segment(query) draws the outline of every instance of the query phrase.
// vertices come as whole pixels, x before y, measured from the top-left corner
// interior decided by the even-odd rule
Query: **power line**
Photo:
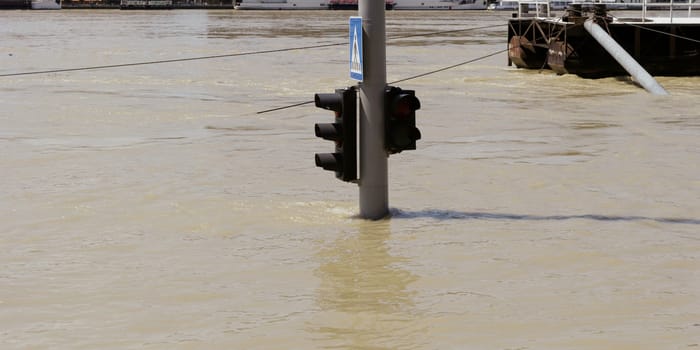
[[[464,65],[478,61],[504,52],[508,51],[508,49],[504,49],[476,58],[472,59],[459,63],[428,72],[409,77],[391,82],[388,84],[393,84],[410,80],[430,75],[451,69]]]
[[[508,49],[504,49],[482,56],[462,62],[438,69],[428,72],[409,77],[391,82],[388,84],[393,84],[407,81],[434,74],[458,67],[464,65],[482,60],[486,58],[491,57],[504,52],[508,51]],[[313,101],[306,101],[279,107],[256,112],[256,114],[262,114],[270,112],[282,110],[300,106],[312,103]]]
[[[22,76],[80,71],[126,67],[192,61],[245,56],[303,50],[321,48],[336,46],[347,45],[347,42],[336,43],[322,44],[298,47],[256,51],[238,53],[215,55],[193,57],[176,59],[161,60],[129,63],[83,67],[24,72],[0,74],[0,77]],[[475,30],[495,28],[504,26],[505,24],[492,25],[442,31],[396,36],[388,38],[386,40],[395,40],[416,37],[421,37],[462,32]],[[389,84],[407,81],[451,69],[463,65],[481,60],[503,52],[506,50],[501,50],[496,52],[480,57],[425,73],[395,81]],[[305,101],[284,106],[256,112],[256,114],[261,114],[300,106],[312,103],[314,101]]]
[[[505,49],[477,58],[429,72],[391,82],[388,84],[393,84],[410,80],[440,72],[454,68],[490,57],[508,50]],[[387,40],[392,40],[409,38],[414,37],[435,35],[461,32],[471,30],[487,29],[501,27],[505,24],[498,24],[496,25],[492,25],[479,27],[475,27],[463,29],[451,30],[427,33],[406,35],[387,38]],[[305,105],[312,103],[313,101],[306,101],[269,109],[256,112],[256,114],[262,114],[287,109]]]
[[[304,105],[312,103],[313,101],[309,100],[311,101],[307,101],[293,104],[281,107],[274,108],[256,112],[256,114],[262,114],[266,113],[280,110],[287,109]]]
[[[175,59],[160,60],[129,63],[83,67],[24,72],[0,74],[0,77],[8,77],[69,72],[103,69],[128,67],[159,64],[203,60],[255,55],[293,51],[322,48],[337,46],[347,45],[347,41],[346,42],[333,43],[296,47],[256,51],[237,53],[215,55],[203,56]],[[475,27],[460,29],[399,36],[388,38],[388,40],[394,40],[422,36],[428,36],[451,33],[499,27],[506,24],[500,24],[488,26]]]
[[[502,23],[501,24],[491,25],[478,27],[474,27],[463,29],[450,30],[434,32],[426,33],[411,34],[407,35],[391,37],[387,38],[387,40],[392,40],[408,38],[415,37],[428,36],[444,34],[448,34],[461,32],[473,30],[487,29],[501,27],[507,25]]]
[[[195,57],[152,61],[129,63],[86,67],[59,69],[27,72],[0,74],[0,77],[4,77],[43,74],[91,70],[113,68],[136,66],[169,63],[202,60],[253,55],[282,52],[319,48],[343,45],[348,43],[333,43],[331,44],[322,44],[309,46],[288,48],[269,50],[228,54],[215,55]]]

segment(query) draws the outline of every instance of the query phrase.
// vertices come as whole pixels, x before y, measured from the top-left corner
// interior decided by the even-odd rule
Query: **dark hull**
[[[357,11],[358,9],[358,5],[356,4],[329,4],[328,8],[331,10],[353,10]],[[393,4],[389,4],[387,3],[385,7],[386,10],[392,10],[393,8]]]
[[[171,6],[121,6],[120,9],[123,10],[169,10],[174,8]]]
[[[29,0],[0,0],[0,10],[19,9],[30,9],[31,7],[31,1]]]

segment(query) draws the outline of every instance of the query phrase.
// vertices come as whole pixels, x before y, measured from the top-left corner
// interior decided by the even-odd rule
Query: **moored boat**
[[[328,10],[328,3],[324,0],[242,0],[241,2],[234,6],[235,9],[240,10]]]
[[[484,10],[488,8],[487,0],[395,0],[394,10],[399,10]]]
[[[120,7],[122,10],[139,9],[173,9],[173,0],[121,0]]]
[[[31,8],[31,0],[0,0],[0,10],[3,9],[9,10],[10,9],[27,9]]]
[[[31,9],[36,10],[54,10],[61,9],[61,4],[60,0],[31,0]]]
[[[500,0],[489,4],[487,9],[492,10],[517,10],[519,3],[524,4],[529,3],[530,10],[534,8],[533,2],[537,2],[542,3],[547,2],[550,10],[565,10],[569,5],[576,4],[581,4],[585,7],[591,8],[596,3],[605,4],[607,9],[612,10],[641,10],[643,2],[643,0],[598,0],[594,1],[574,0],[552,0],[546,1],[542,0],[538,1],[501,0]]]
[[[332,10],[358,10],[358,0],[328,0],[328,8]],[[385,9],[390,10],[394,8],[395,4],[395,0],[385,0]]]
[[[550,17],[548,9],[540,10],[540,5],[546,6],[546,2],[530,1],[520,1],[517,12],[509,22],[508,35],[508,54],[509,64],[513,64],[519,68],[536,69],[550,69],[559,74],[574,74],[588,78],[597,78],[629,74],[608,51],[592,38],[584,23],[593,22],[605,28],[609,36],[651,75],[664,76],[700,76],[700,17],[692,17],[694,5],[690,3],[681,11],[668,3],[643,3],[641,15],[635,16],[627,11],[624,18],[609,14],[605,3],[594,3],[589,6],[579,3],[573,3],[562,17]],[[665,17],[652,17],[647,10],[664,8]],[[529,9],[532,4],[539,10],[535,13]]]

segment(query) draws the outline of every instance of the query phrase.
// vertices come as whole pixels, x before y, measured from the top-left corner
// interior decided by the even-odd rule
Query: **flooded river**
[[[263,114],[258,111],[311,100],[314,94],[354,84],[348,77],[348,49],[345,45],[285,52],[97,70],[0,77],[0,349],[694,349],[700,346],[700,141],[699,78],[658,78],[671,96],[652,96],[626,79],[591,80],[508,67],[505,53],[397,85],[415,90],[422,103],[417,120],[423,135],[417,150],[392,156],[389,161],[391,219],[373,222],[358,219],[358,188],[314,166],[313,153],[328,151],[332,145],[313,136],[313,123],[331,120],[330,114],[309,105]],[[347,12],[121,11],[0,11],[0,74],[239,53],[347,42]],[[391,12],[386,15],[389,38],[473,27],[493,28],[388,40],[388,81],[396,81],[504,50],[507,13],[461,12]]]

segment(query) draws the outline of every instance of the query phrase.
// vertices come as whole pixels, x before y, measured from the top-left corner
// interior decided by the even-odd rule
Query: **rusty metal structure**
[[[622,66],[585,30],[583,25],[586,20],[592,20],[599,25],[642,66],[653,76],[700,76],[700,18],[691,17],[692,4],[688,5],[688,16],[674,17],[673,13],[674,9],[678,12],[677,5],[666,3],[669,17],[650,17],[645,6],[641,16],[620,18],[610,15],[604,3],[571,3],[562,17],[549,16],[548,2],[536,1],[523,1],[518,4],[518,10],[509,21],[508,32],[508,51],[509,65],[513,64],[517,67],[529,69],[550,69],[559,74],[574,74],[587,78],[599,78],[613,76],[628,75]]]

